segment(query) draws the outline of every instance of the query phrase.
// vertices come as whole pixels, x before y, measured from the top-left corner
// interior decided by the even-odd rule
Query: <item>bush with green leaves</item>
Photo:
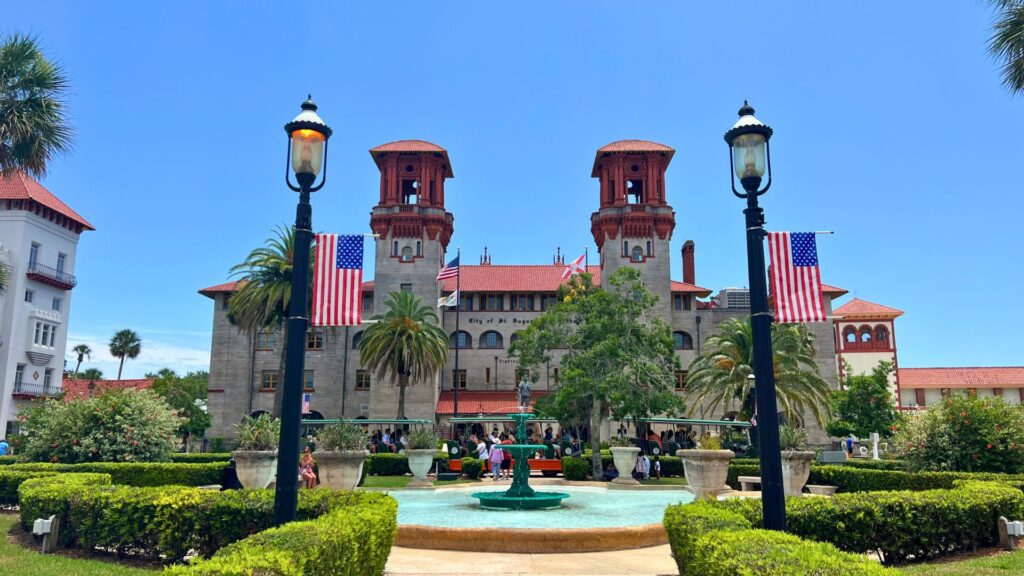
[[[438,449],[439,438],[431,428],[424,427],[420,427],[408,433],[406,437],[408,442],[407,449]]]
[[[607,443],[607,447],[602,442],[602,450],[609,448],[614,448],[618,447],[621,448],[636,447],[632,438],[624,436],[617,436],[617,435],[610,438]]]
[[[782,425],[779,430],[779,439],[780,449],[784,451],[796,451],[805,450],[807,446],[807,435],[806,430],[794,426]]]
[[[479,479],[483,473],[484,461],[481,459],[467,457],[461,458],[461,467],[463,475],[468,479],[475,480]]]
[[[4,465],[13,464],[19,461],[16,456],[0,456],[0,466]]]
[[[30,461],[71,463],[105,461],[112,462],[153,462],[165,460],[173,450],[181,420],[170,406],[154,393],[147,390],[126,389],[122,390],[109,390],[95,396],[71,400],[48,399],[23,409],[19,417],[24,439],[21,454]]]
[[[1000,397],[980,398],[973,394],[965,396],[955,395],[944,398],[941,403],[909,418],[897,431],[890,444],[897,456],[916,470],[946,470],[950,471],[1018,473],[1024,472],[1024,408],[1008,404]]]
[[[408,464],[408,458],[405,454],[380,453],[369,455],[363,465],[367,475],[375,476],[398,476],[411,474]],[[431,468],[447,472],[449,459],[445,451],[435,453]]]
[[[352,423],[342,422],[327,426],[321,429],[317,435],[318,449],[324,451],[348,451],[365,450],[368,442],[367,435],[362,426]]]
[[[199,486],[219,484],[224,470],[229,462],[196,463],[140,463],[97,462],[77,464],[30,463],[16,464],[5,468],[0,471],[19,471],[65,473],[101,473],[111,475],[114,483],[137,487],[173,485]]]
[[[889,378],[895,368],[891,362],[881,362],[868,374],[852,374],[852,367],[846,362],[843,372],[842,390],[832,391],[832,396],[834,420],[829,421],[825,432],[834,437],[845,437],[851,434],[861,438],[866,438],[875,431],[885,438],[889,437],[902,420],[891,392]]]
[[[237,425],[238,431],[238,444],[237,449],[241,451],[277,451],[280,435],[281,421],[267,413],[263,413],[255,418],[248,416],[244,417],[241,423]]]
[[[589,460],[582,458],[566,457],[561,460],[565,480],[574,481],[583,481],[588,479],[591,469],[591,465]]]
[[[882,461],[877,461],[880,466],[876,468],[867,466],[871,461],[851,461],[845,465],[812,465],[808,483],[814,485],[823,485],[836,486],[839,492],[863,492],[893,490],[906,490],[915,491],[952,488],[957,480],[996,481],[1006,483],[1024,482],[1024,474],[1013,475],[994,473],[948,472],[909,472],[881,467]],[[759,464],[746,458],[738,463],[734,461],[730,464],[727,483],[738,490],[739,486],[738,476],[760,476]]]
[[[232,457],[230,452],[210,452],[206,453],[174,453],[169,456],[170,462],[181,463],[201,463],[224,462],[230,461]]]

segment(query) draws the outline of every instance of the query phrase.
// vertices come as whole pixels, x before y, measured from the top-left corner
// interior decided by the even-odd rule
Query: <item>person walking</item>
[[[494,443],[490,449],[489,456],[493,480],[497,481],[501,479],[502,463],[503,465],[504,455],[499,443]]]
[[[4,456],[13,455],[13,451],[5,438],[0,438],[0,456]]]

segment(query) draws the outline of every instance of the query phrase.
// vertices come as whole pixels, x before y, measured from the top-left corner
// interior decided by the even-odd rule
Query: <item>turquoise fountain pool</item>
[[[418,490],[397,490],[388,492],[399,502],[398,524],[459,528],[554,528],[558,529],[599,528],[661,524],[667,505],[692,502],[695,496],[686,490],[628,490],[593,487],[557,486],[558,491],[571,495],[563,501],[560,508],[541,510],[499,510],[482,508],[466,489]]]

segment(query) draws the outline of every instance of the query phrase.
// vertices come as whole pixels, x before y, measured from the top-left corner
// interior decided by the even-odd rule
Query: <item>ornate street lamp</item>
[[[765,235],[763,210],[758,204],[757,198],[768,190],[771,184],[771,172],[769,140],[773,133],[772,129],[754,117],[754,109],[745,101],[739,112],[739,119],[724,137],[730,149],[730,160],[732,175],[732,191],[736,196],[747,200],[747,207],[744,211],[746,222],[752,334],[755,389],[764,528],[786,531],[785,503],[783,485],[771,338],[772,315],[769,311],[763,245]],[[737,178],[744,192],[736,191]]]
[[[317,114],[317,107],[310,97],[301,106],[301,113],[284,126],[288,139],[288,160],[286,166],[286,183],[290,189],[299,193],[295,224],[293,266],[287,327],[288,332],[281,417],[281,427],[274,511],[274,524],[280,525],[295,519],[297,506],[298,486],[297,478],[301,417],[301,398],[303,383],[305,340],[308,326],[308,279],[310,248],[312,238],[310,193],[321,189],[325,184],[327,143],[332,131]],[[313,186],[322,169],[323,175],[318,185]],[[297,186],[292,184],[289,170],[293,172]]]

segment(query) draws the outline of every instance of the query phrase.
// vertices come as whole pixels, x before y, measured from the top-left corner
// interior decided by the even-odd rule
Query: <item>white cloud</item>
[[[210,349],[205,349],[169,343],[158,338],[149,337],[150,331],[138,331],[142,340],[141,354],[135,359],[126,359],[121,378],[141,378],[147,373],[169,368],[179,373],[209,369]],[[69,334],[66,355],[68,369],[73,371],[78,358],[70,351],[74,346],[84,343],[92,349],[91,359],[84,360],[81,369],[96,368],[101,370],[105,378],[116,378],[120,360],[109,353],[109,337],[86,334]],[[209,343],[209,332],[205,339]]]

